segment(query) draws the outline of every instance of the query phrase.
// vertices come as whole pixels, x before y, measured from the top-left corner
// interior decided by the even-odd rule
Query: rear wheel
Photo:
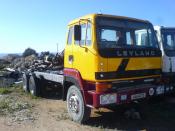
[[[34,74],[30,76],[29,81],[29,89],[30,93],[34,96],[39,96],[40,94],[40,85],[39,81]]]
[[[23,76],[23,89],[25,92],[29,92],[29,75],[26,73],[24,73]]]
[[[42,76],[39,80],[40,94],[40,96],[47,96],[47,92],[46,87],[47,84],[43,77]]]
[[[74,85],[73,85],[68,89],[67,98],[67,105],[68,113],[71,119],[76,122],[81,123],[85,122],[90,116],[91,110],[89,107],[86,107],[84,102],[82,94],[78,87],[77,87]]]

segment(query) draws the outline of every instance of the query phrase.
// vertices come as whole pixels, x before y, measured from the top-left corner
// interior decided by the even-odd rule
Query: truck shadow
[[[156,131],[156,130],[160,131],[171,130],[175,130],[175,97],[170,96],[166,96],[168,97],[162,98],[163,97],[156,98],[137,104],[133,104],[125,106],[112,107],[108,110],[106,111],[105,109],[95,110],[92,114],[91,118],[90,119],[86,124],[87,125],[100,128],[103,129],[125,130],[143,130]],[[132,108],[135,108],[140,114],[141,119],[136,119],[126,118],[125,114],[127,110]]]
[[[61,100],[62,98],[62,92],[61,88],[57,88],[51,87],[53,88],[44,88],[46,89],[42,91],[41,97],[43,98],[55,100]]]

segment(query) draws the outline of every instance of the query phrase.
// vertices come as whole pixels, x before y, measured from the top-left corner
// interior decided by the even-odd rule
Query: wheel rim
[[[27,87],[26,83],[26,80],[27,79],[23,78],[23,88],[25,91]]]
[[[33,86],[34,86],[32,82],[31,81],[30,79],[29,90],[30,88],[30,92],[33,96],[34,94],[34,90]]]
[[[34,90],[32,89],[31,88],[30,92],[33,96],[34,93]]]
[[[80,104],[78,95],[72,93],[72,95],[71,93],[68,101],[68,105],[71,112],[71,113],[78,114],[80,110],[80,106],[79,102]]]

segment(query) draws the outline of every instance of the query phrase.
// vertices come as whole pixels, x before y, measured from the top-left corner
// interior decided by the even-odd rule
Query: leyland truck
[[[169,27],[158,26],[154,26],[158,40],[160,48],[162,52],[162,71],[163,75],[162,75],[164,82],[166,86],[168,86],[170,87],[166,89],[174,88],[175,86],[175,28]]]
[[[110,105],[116,105],[125,104],[155,96],[167,93],[168,92],[162,84],[161,86],[161,63],[162,65],[161,57],[162,57],[161,53],[153,26],[149,21],[132,18],[102,14],[91,14],[71,21],[68,25],[68,31],[64,54],[64,66],[63,71],[47,71],[31,70],[30,72],[26,72],[23,76],[24,83],[23,88],[28,91],[33,95],[39,95],[46,85],[48,83],[52,83],[54,87],[56,85],[61,89],[62,99],[66,100],[68,113],[71,119],[76,122],[80,123],[84,122],[88,119],[93,108],[107,107]],[[144,39],[139,38],[140,32],[144,32]]]

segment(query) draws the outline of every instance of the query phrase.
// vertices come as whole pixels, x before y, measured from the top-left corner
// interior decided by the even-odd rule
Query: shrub
[[[23,57],[27,57],[28,56],[33,55],[37,56],[38,55],[34,49],[29,48],[25,49],[25,50],[23,54]]]

